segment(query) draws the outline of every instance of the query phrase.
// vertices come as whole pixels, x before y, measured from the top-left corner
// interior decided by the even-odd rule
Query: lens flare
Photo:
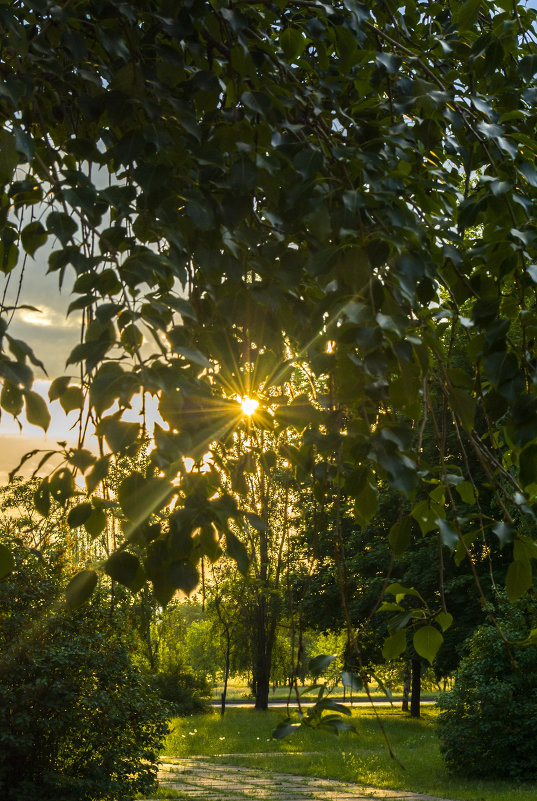
[[[252,398],[244,397],[241,401],[241,406],[243,414],[250,416],[254,414],[259,405],[258,401]]]

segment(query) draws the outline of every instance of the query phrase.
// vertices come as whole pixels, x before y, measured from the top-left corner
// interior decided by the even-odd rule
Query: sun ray
[[[295,366],[315,343],[322,337],[326,336],[331,328],[337,321],[341,315],[351,304],[356,302],[355,296],[347,301],[326,321],[323,329],[313,336],[293,358],[277,368],[269,375],[264,383],[266,385],[282,383],[291,373]]]

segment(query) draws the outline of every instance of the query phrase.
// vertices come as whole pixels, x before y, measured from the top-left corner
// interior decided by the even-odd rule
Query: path
[[[249,708],[253,709],[255,706],[255,700],[226,700],[226,708]],[[370,705],[370,701],[366,698],[354,699],[352,703],[349,699],[331,697],[332,701],[345,704],[351,708],[359,705],[363,706]],[[374,698],[374,706],[379,707],[387,707],[396,704],[402,700],[395,698],[391,701]],[[268,708],[281,708],[285,709],[287,706],[287,701],[283,699],[273,700],[269,699]],[[421,706],[437,704],[435,699],[421,699]],[[316,702],[312,700],[301,700],[301,707],[312,707]],[[221,708],[221,701],[217,699],[212,699],[210,704],[215,708]],[[296,708],[296,700],[293,698],[290,703],[290,708]]]
[[[161,786],[176,789],[181,793],[180,799],[195,801],[251,801],[257,799],[261,801],[370,801],[375,798],[384,801],[448,801],[437,797],[404,791],[387,790],[361,786],[346,782],[287,774],[209,762],[206,757],[176,758],[168,757],[163,760],[159,777]],[[309,755],[314,759],[318,754]]]

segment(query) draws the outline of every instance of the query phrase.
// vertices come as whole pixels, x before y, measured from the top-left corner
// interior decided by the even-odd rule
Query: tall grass
[[[450,799],[465,801],[537,801],[536,785],[493,782],[450,776],[443,765],[435,732],[436,709],[429,707],[423,710],[422,719],[416,720],[396,709],[381,709],[379,713],[396,759],[390,757],[374,714],[370,708],[355,709],[351,718],[357,733],[344,733],[338,737],[319,731],[303,729],[283,740],[272,739],[271,732],[285,714],[280,710],[258,712],[248,709],[229,709],[223,719],[217,714],[176,719],[171,722],[173,730],[167,739],[163,753],[169,756],[205,756],[217,761],[275,771],[342,780],[377,787],[426,793]]]

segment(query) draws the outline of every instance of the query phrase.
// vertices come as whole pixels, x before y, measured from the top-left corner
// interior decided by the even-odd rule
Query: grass
[[[189,796],[171,788],[170,788],[160,786],[151,792],[151,801],[159,801],[162,799],[174,799],[174,801],[179,801],[188,799],[191,801],[191,796]],[[144,795],[138,795],[137,798],[141,799],[145,799],[148,797]]]
[[[253,696],[249,687],[242,682],[230,682],[227,689],[226,697],[227,701],[239,701],[244,702],[253,700]],[[269,698],[269,702],[274,701],[287,701],[289,694],[288,687],[280,686],[270,691]],[[387,700],[384,692],[376,687],[373,682],[371,693],[372,696],[381,700]],[[306,687],[299,690],[305,693],[300,697],[304,700],[316,700],[318,694],[314,691],[308,693]],[[223,685],[218,684],[213,687],[213,700],[220,701]],[[423,699],[435,698],[439,693],[436,691],[426,691],[421,693]],[[365,692],[353,693],[354,700],[360,699],[367,700],[367,696]],[[333,694],[334,696],[343,697],[343,687],[338,687]],[[294,703],[295,696],[293,691],[291,699]],[[393,695],[401,695],[396,690]],[[347,702],[351,701],[347,693]]]
[[[163,753],[169,756],[207,756],[213,760],[267,770],[348,781],[377,787],[426,793],[460,801],[535,801],[537,794],[535,785],[461,778],[448,774],[441,760],[435,729],[436,709],[426,706],[420,720],[413,719],[396,708],[378,710],[397,758],[404,768],[389,756],[371,708],[355,709],[352,714],[358,735],[345,733],[337,737],[305,728],[282,741],[273,739],[270,733],[285,714],[280,710],[258,712],[248,709],[229,709],[223,719],[218,714],[173,719]]]

